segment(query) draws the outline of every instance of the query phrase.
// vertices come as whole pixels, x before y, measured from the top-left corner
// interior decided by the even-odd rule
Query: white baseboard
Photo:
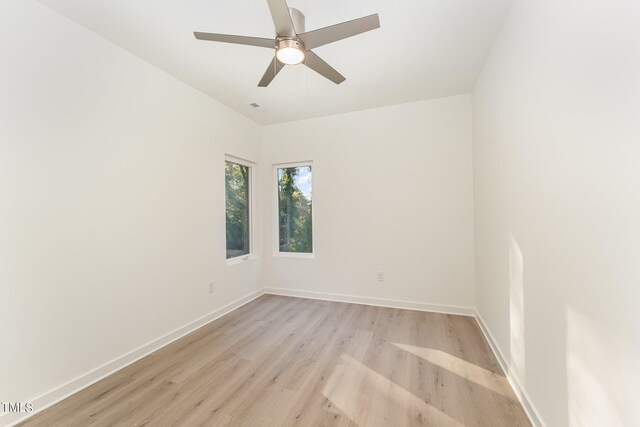
[[[70,381],[31,400],[35,411],[29,414],[19,413],[6,413],[0,417],[0,425],[11,426],[21,422],[50,407],[64,399],[90,386],[104,378],[116,372],[171,343],[259,297],[264,293],[264,289],[259,289],[186,325],[179,328],[140,347]]]
[[[533,426],[538,427],[546,427],[546,426],[525,390],[515,372],[511,369],[504,355],[490,331],[478,311],[476,312],[475,317],[478,324],[497,359],[510,384]]]
[[[421,311],[470,316],[475,316],[475,309],[468,307],[452,306],[415,302],[367,297],[338,294],[334,294],[278,288],[264,288],[264,293],[268,294],[295,297],[361,304],[392,308],[407,309]]]

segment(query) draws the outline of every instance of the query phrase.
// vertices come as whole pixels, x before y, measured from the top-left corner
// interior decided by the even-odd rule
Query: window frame
[[[313,259],[316,257],[316,241],[315,237],[316,223],[316,217],[314,205],[315,193],[314,176],[315,178],[315,167],[312,160],[303,161],[280,163],[272,165],[272,187],[274,192],[272,198],[273,202],[272,210],[274,218],[272,222],[272,255],[275,257]],[[281,252],[279,243],[280,239],[279,214],[279,194],[278,169],[298,167],[305,167],[307,166],[311,167],[312,181],[312,197],[311,201],[312,207],[311,211],[312,229],[312,253],[290,252]]]
[[[225,248],[224,253],[227,266],[240,264],[258,258],[258,254],[257,245],[258,241],[257,236],[257,217],[259,213],[257,207],[255,189],[257,188],[256,183],[256,173],[257,163],[234,155],[225,154],[224,163],[229,162],[244,166],[248,168],[249,176],[248,188],[249,222],[249,253],[231,258],[226,258],[226,193],[226,188],[223,187],[224,202],[223,206],[225,207],[224,212]],[[226,176],[224,176],[223,185],[226,180]],[[223,171],[224,174],[224,166]]]

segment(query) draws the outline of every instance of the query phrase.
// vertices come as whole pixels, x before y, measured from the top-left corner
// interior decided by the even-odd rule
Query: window
[[[278,253],[313,254],[312,195],[312,167],[310,163],[276,166],[276,172],[278,199]]]
[[[226,258],[228,259],[245,256],[251,254],[251,190],[251,167],[248,165],[234,159],[225,161],[225,186],[226,230]]]

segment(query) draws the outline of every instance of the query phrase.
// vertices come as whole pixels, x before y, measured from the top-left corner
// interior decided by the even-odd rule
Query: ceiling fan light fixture
[[[380,27],[379,15],[375,14],[332,25],[307,32],[305,26],[305,16],[300,10],[288,7],[287,0],[266,0],[271,14],[275,29],[275,38],[266,38],[215,33],[194,32],[195,39],[202,40],[237,44],[267,48],[271,50],[275,49],[275,54],[259,82],[257,87],[267,87],[281,70],[287,65],[303,64],[307,67],[336,84],[340,84],[347,79],[314,53],[313,49],[366,32],[373,30]]]
[[[299,64],[303,62],[305,58],[305,54],[302,43],[296,40],[288,39],[278,41],[277,46],[276,56],[279,61],[284,64],[290,65],[294,65]]]
[[[303,62],[305,57],[304,52],[296,48],[285,47],[287,48],[282,48],[278,50],[276,55],[279,61],[285,64],[290,65],[294,65],[299,64]]]

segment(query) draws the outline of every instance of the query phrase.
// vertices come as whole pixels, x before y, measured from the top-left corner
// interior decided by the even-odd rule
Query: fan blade
[[[277,60],[275,55],[264,74],[257,87],[267,87],[284,66],[284,64]]]
[[[312,51],[306,52],[304,64],[308,67],[335,83],[340,84],[347,79],[339,73]]]
[[[275,28],[277,36],[286,36],[295,37],[296,33],[295,29],[286,0],[267,0],[270,11]]]
[[[254,46],[269,48],[275,48],[276,43],[274,39],[261,38],[255,37],[233,35],[210,33],[194,32],[195,39],[202,40],[220,42],[230,43]]]
[[[380,27],[380,23],[378,13],[368,16],[315,30],[298,35],[305,45],[305,49],[309,50],[337,41],[363,33]]]

